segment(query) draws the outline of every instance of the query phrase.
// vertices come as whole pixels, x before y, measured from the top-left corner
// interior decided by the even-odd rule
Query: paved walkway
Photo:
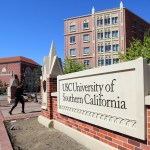
[[[1,95],[0,93],[0,100],[6,100],[7,99],[7,95]]]
[[[14,120],[19,119],[28,118],[32,117],[37,116],[40,114],[41,109],[41,105],[38,103],[30,102],[26,102],[25,105],[25,110],[26,114],[22,114],[21,111],[21,105],[19,102],[18,105],[15,109],[14,108],[13,115],[9,115],[8,111],[9,111],[12,105],[4,105],[0,106],[0,150],[13,150],[13,149],[10,142],[7,132],[4,125],[4,121],[10,120]]]

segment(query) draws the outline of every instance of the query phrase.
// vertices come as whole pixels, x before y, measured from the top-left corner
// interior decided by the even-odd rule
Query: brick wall
[[[28,67],[30,67],[32,71],[37,68],[39,67],[39,66],[27,63],[21,62],[9,62],[11,63],[0,64],[0,80],[4,83],[5,81],[8,85],[10,82],[11,77],[12,79],[12,72],[13,70],[13,74],[17,75],[17,76],[19,80],[19,81],[24,79],[25,68],[26,69]],[[5,68],[6,68],[6,75],[2,75],[1,72],[2,74],[2,69]]]
[[[145,21],[133,13],[127,9],[125,9],[125,22],[126,26],[125,24],[126,40],[126,47],[129,47],[130,42],[131,42],[133,37],[138,39],[143,40],[144,36],[144,34],[147,30],[148,29],[150,28],[150,24]],[[142,27],[144,29],[141,29],[141,25]],[[135,21],[135,26],[134,24]]]
[[[0,73],[1,73],[3,68],[6,68],[7,74],[12,71],[16,74],[20,74],[20,63],[8,63],[10,64],[6,63],[4,64],[0,64]]]
[[[48,106],[47,110],[42,110],[42,115],[47,118],[49,119],[53,119],[53,113],[52,100],[51,93],[58,91],[57,90],[57,78],[48,78],[47,81],[47,106]]]
[[[10,84],[10,80],[12,75],[12,70],[13,72],[13,73],[17,75],[20,80],[20,63],[12,63],[6,64],[8,63],[4,64],[0,64],[0,74],[2,73],[2,69],[5,68],[6,68],[6,74],[8,75],[0,75],[0,80],[4,83],[5,82],[8,84]]]
[[[10,84],[10,80],[12,77],[12,75],[0,75],[0,79],[3,83],[3,85],[6,81],[6,84]]]
[[[56,91],[57,89],[56,84],[57,86],[57,80],[55,79],[48,79],[48,87],[49,85],[48,92],[48,109],[46,110],[42,110],[42,112],[41,114],[49,119],[53,119],[58,121],[70,127],[99,141],[103,142],[116,148],[120,150],[150,150],[150,106],[146,107],[147,113],[147,140],[143,141],[126,135],[122,134],[94,125],[78,120],[64,115],[59,114],[57,110],[57,97],[51,97],[50,95],[51,93]]]
[[[94,52],[95,54],[95,49],[93,47],[93,39],[94,41],[93,33],[92,31],[94,26],[93,21],[92,15],[85,15],[87,16],[82,16],[75,18],[68,19],[64,21],[64,27],[65,35],[64,39],[65,43],[65,57],[69,57],[76,60],[77,59],[81,62],[83,63],[85,59],[90,61],[90,65],[91,67],[95,67],[95,58],[93,56]],[[83,22],[86,20],[90,21],[89,22],[89,29],[83,29]],[[88,55],[83,54],[83,51],[84,47],[89,47],[90,51],[90,54]],[[90,40],[88,42],[84,42],[83,39],[83,35],[86,35],[84,34],[88,34]],[[75,56],[70,56],[70,49],[76,49]],[[71,23],[75,23],[75,31],[70,31],[70,27]],[[70,44],[70,38],[71,36],[75,36],[75,42],[74,44]]]

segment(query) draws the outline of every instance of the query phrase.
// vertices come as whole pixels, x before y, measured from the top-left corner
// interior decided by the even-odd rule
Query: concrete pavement
[[[13,105],[7,105],[3,107],[0,106],[0,110],[3,116],[4,120],[11,120],[15,119],[24,118],[30,117],[37,116],[40,114],[41,110],[41,105],[39,103],[29,102],[25,102],[25,112],[27,113],[23,114],[21,112],[21,105],[19,102],[18,105],[13,111],[11,116],[9,113],[8,113],[12,106]]]
[[[0,93],[0,100],[6,100],[7,99],[7,95],[1,95]]]

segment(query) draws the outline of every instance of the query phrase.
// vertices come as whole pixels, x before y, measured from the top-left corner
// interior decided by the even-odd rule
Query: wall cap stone
[[[52,95],[50,96],[57,97],[57,92],[54,92],[50,94]]]
[[[145,97],[145,105],[150,105],[150,95],[146,96]]]

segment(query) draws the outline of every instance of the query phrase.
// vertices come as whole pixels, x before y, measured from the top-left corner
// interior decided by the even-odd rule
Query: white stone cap
[[[56,76],[61,75],[63,74],[61,62],[60,57],[59,59],[56,53],[56,49],[53,40],[50,48],[49,56],[45,56],[44,59],[43,72],[42,76],[44,77],[42,77],[43,79],[50,76],[51,74],[51,76],[55,76],[58,77]]]
[[[145,105],[150,105],[150,95],[146,96],[145,97]]]
[[[57,97],[57,92],[53,92],[52,94],[51,92],[51,96]]]
[[[42,76],[40,76],[40,80],[42,80]]]
[[[92,12],[93,15],[95,13],[95,9],[93,5]]]
[[[123,7],[123,2],[121,0],[120,5],[120,9],[124,8]]]
[[[47,106],[43,106],[42,104],[42,109],[47,110]]]

